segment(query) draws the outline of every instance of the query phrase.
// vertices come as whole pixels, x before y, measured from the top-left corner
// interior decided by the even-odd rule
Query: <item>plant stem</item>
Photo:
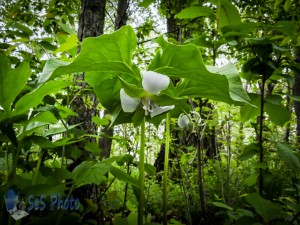
[[[229,109],[227,124],[227,149],[228,153],[227,162],[227,190],[226,203],[229,204],[230,200],[230,181],[231,175],[230,171],[231,157],[231,129],[230,120],[231,114],[230,116],[230,111]]]
[[[261,93],[261,100],[260,107],[261,105],[260,117],[260,125],[259,129],[260,129],[259,135],[259,139],[260,155],[260,162],[262,165],[263,161],[263,156],[264,158],[263,151],[263,123],[264,105],[264,99],[265,83],[265,79],[263,76],[262,80]],[[263,192],[263,170],[264,169],[260,168],[259,183],[259,192],[261,196]]]
[[[36,181],[39,171],[43,156],[45,152],[42,150],[41,150],[38,160],[37,166],[36,167],[34,176],[32,181],[32,185],[35,185],[36,183]]]
[[[57,210],[61,210],[60,211],[57,218],[56,225],[59,225],[61,222],[62,216],[63,218],[64,211],[63,209],[59,209]],[[70,189],[66,198],[66,199],[70,199],[70,197],[75,187],[75,183],[73,183]]]
[[[167,186],[168,178],[168,171],[169,157],[169,153],[170,135],[170,113],[168,112],[166,116],[166,136],[165,149],[164,168],[164,174],[163,193],[163,225],[167,225],[168,223],[167,213],[168,209],[168,184]]]
[[[145,201],[144,190],[144,181],[145,183],[144,174],[144,167],[145,149],[145,118],[143,118],[141,125],[141,134],[140,145],[140,149],[139,172],[139,177],[140,191],[139,195],[138,212],[138,225],[143,225],[144,219],[144,205]]]

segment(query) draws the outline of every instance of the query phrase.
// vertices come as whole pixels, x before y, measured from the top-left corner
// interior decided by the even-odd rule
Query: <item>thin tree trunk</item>
[[[126,0],[118,0],[117,14],[115,20],[115,30],[117,30],[121,28],[123,26],[127,24],[128,16],[127,9],[128,11],[129,2]]]
[[[73,101],[70,106],[72,110],[78,114],[78,117],[73,117],[67,122],[71,125],[76,124],[80,124],[79,129],[88,133],[89,134],[97,134],[97,127],[92,121],[92,116],[98,116],[98,112],[97,108],[98,102],[94,93],[85,94],[84,91],[88,84],[84,80],[85,73],[80,74],[77,74],[74,78],[76,82],[77,86],[79,86],[82,91]],[[78,38],[81,42],[87,37],[95,37],[103,34],[104,30],[105,14],[106,0],[81,0],[81,10],[79,20],[78,34]],[[98,202],[97,195],[97,186],[92,184],[93,185],[86,185],[79,188],[74,191],[76,196],[79,197],[80,201],[84,204],[86,198],[93,199],[94,202]],[[74,145],[78,148],[83,151],[82,157],[76,161],[72,167],[78,165],[88,157],[94,157],[84,149],[85,142],[79,142]],[[92,218],[100,221],[99,214],[93,214],[85,216],[86,219]],[[92,106],[90,107],[86,104],[85,99],[89,99],[90,102],[92,102]],[[96,142],[96,139],[91,137],[87,140],[91,142]],[[81,51],[79,47],[78,52]]]
[[[103,34],[105,14],[105,10],[106,0],[81,0],[81,12],[79,21],[78,34],[78,38],[81,42],[85,37],[94,37]],[[96,107],[98,103],[95,94],[89,94],[90,100],[93,104],[90,108],[85,104],[84,100],[88,95],[81,94],[76,97],[72,103],[71,107],[78,115],[77,117],[73,117],[69,120],[69,124],[76,124],[81,123],[79,126],[80,129],[85,131],[89,134],[96,134],[96,126],[91,119],[93,116],[97,116],[97,111]],[[86,83],[84,80],[84,73],[75,76],[76,83],[83,91],[86,87]],[[84,143],[79,143],[77,147],[83,150],[84,148]],[[95,142],[95,138],[90,138],[90,142]]]
[[[99,140],[98,144],[100,149],[101,149],[100,155],[100,159],[109,158],[111,153],[112,141],[111,137],[113,136],[114,131],[113,127],[111,127],[106,126],[103,130],[103,134]],[[115,30],[119,30],[122,26],[126,25],[128,19],[128,15],[127,10],[128,10],[129,2],[126,0],[118,0],[117,13],[115,20]],[[104,114],[105,115],[109,114],[108,113],[105,109]]]
[[[294,101],[294,105],[296,117],[296,134],[297,136],[296,141],[299,145],[300,143],[300,101]],[[294,81],[293,94],[296,96],[300,96],[300,71],[298,70],[294,70],[295,82]],[[299,64],[300,62],[300,49],[299,47],[296,51],[296,55],[295,62]]]

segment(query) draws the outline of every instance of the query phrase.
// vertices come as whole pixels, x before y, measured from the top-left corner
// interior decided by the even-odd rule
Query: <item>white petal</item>
[[[141,100],[137,98],[133,98],[128,95],[123,88],[121,90],[120,88],[120,93],[121,105],[124,112],[134,112],[136,109],[140,101]]]
[[[148,92],[152,94],[158,95],[163,90],[167,88],[170,82],[170,80],[168,76],[164,75],[151,71],[145,71],[143,74],[142,85],[144,89]]]
[[[150,112],[150,114],[151,118],[152,118],[167,111],[171,110],[175,107],[174,105],[170,106],[159,106],[155,104],[153,106],[152,112]]]
[[[184,128],[188,126],[190,122],[190,120],[188,116],[183,114],[181,114],[178,119],[178,124],[180,128]]]

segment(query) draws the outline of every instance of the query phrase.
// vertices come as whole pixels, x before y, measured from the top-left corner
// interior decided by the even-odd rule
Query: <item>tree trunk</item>
[[[105,10],[106,0],[81,0],[81,10],[79,22],[78,34],[78,38],[81,42],[85,37],[94,37],[103,34],[105,14]],[[96,107],[98,103],[95,94],[86,94],[82,93],[76,97],[72,103],[71,108],[79,115],[76,117],[72,117],[69,121],[70,125],[81,123],[79,126],[80,130],[86,131],[89,134],[97,134],[96,126],[91,119],[93,116],[97,116],[97,111]],[[79,85],[82,91],[86,88],[86,84],[84,80],[84,73],[74,76],[78,87]],[[89,97],[91,102],[93,103],[92,107],[88,107],[83,100]],[[84,143],[78,143],[77,148],[84,150]],[[90,138],[90,142],[95,142],[95,138]]]
[[[294,105],[296,117],[296,124],[297,122],[296,129],[296,137],[297,135],[296,141],[299,145],[300,143],[300,101],[294,101]],[[295,80],[294,84],[293,93],[295,96],[300,96],[300,71],[297,69],[295,69],[294,72]],[[299,64],[300,62],[300,48],[298,48],[296,54],[295,62]]]
[[[115,20],[115,30],[117,30],[121,28],[122,26],[126,25],[128,19],[128,15],[127,10],[128,10],[129,2],[126,0],[118,0],[117,14]]]
[[[84,91],[87,86],[86,82],[84,80],[85,73],[81,73],[74,77],[76,84],[80,87],[81,93],[78,94],[70,106],[72,110],[78,114],[78,117],[73,117],[69,120],[69,124],[71,125],[80,123],[79,128],[82,131],[84,131],[89,134],[97,134],[97,127],[92,121],[92,116],[98,116],[99,113],[97,109],[98,102],[96,97],[94,93],[85,93]],[[105,14],[106,0],[81,0],[81,9],[79,21],[78,34],[78,39],[82,41],[87,37],[95,37],[103,34],[104,30]],[[93,203],[98,203],[97,194],[98,186],[91,184],[93,185],[86,185],[74,190],[74,194],[79,198],[81,203],[85,206],[85,199],[92,199]],[[94,157],[84,149],[85,142],[79,142],[74,145],[83,152],[82,157],[75,162],[72,166],[73,168],[89,157]],[[84,219],[95,219],[100,221],[99,211],[97,214],[86,214]],[[89,137],[88,142],[95,142],[97,139]],[[86,103],[86,99],[93,103],[91,107]]]
[[[113,127],[109,128],[107,125],[103,130],[103,134],[99,140],[99,141],[98,145],[101,150],[100,155],[100,159],[109,158],[111,153],[111,149],[112,141],[111,137],[112,137],[114,132]],[[129,2],[126,0],[118,0],[117,14],[115,20],[115,30],[119,29],[127,23],[128,17],[127,8],[128,10]],[[108,114],[108,113],[105,109],[104,114],[104,115]]]

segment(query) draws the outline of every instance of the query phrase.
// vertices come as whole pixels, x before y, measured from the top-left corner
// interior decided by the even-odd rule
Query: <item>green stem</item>
[[[167,184],[168,178],[168,171],[169,157],[169,153],[170,135],[170,113],[168,112],[166,116],[166,136],[165,149],[164,168],[164,175],[163,194],[163,225],[167,225],[168,223],[167,213],[168,209],[168,188]]]
[[[63,216],[64,212],[64,210],[60,209],[57,210],[61,210],[60,211],[57,218],[56,225],[59,225]],[[69,199],[70,199],[70,197],[75,187],[75,183],[73,183],[70,189],[66,198]]]
[[[32,185],[35,185],[36,183],[37,178],[39,171],[42,160],[44,153],[44,152],[45,151],[41,150],[38,160],[37,167],[36,166],[34,177],[32,181]]]
[[[6,181],[8,184],[8,181],[10,173],[9,163],[8,154],[8,145],[6,142],[5,160],[6,166],[7,175],[7,179]]]
[[[140,191],[139,195],[138,212],[138,225],[143,225],[144,219],[144,205],[145,201],[144,190],[144,181],[145,183],[144,174],[144,167],[145,149],[145,118],[143,118],[141,125],[141,130],[140,149],[140,153],[139,158],[140,156],[139,165],[139,177]]]

